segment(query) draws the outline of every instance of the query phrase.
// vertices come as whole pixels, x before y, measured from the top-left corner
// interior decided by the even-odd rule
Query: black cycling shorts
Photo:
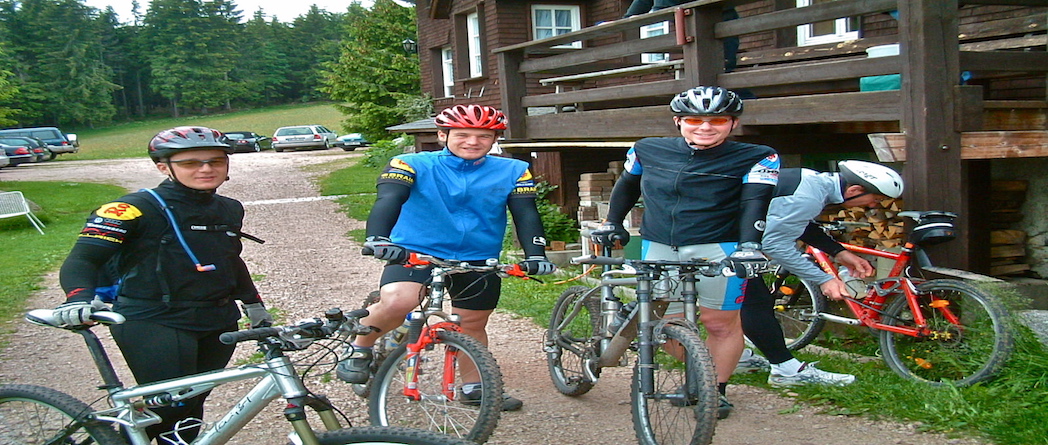
[[[464,273],[451,274],[444,279],[451,299],[452,307],[471,310],[492,310],[496,308],[501,292],[501,278],[495,273],[468,272]],[[397,282],[412,282],[421,283],[428,286],[431,280],[430,268],[418,269],[406,267],[400,264],[389,264],[384,268],[380,282],[380,286]],[[484,261],[470,262],[476,265],[483,265]]]

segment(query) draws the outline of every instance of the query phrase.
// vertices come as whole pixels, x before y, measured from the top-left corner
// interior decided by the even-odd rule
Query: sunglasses
[[[170,163],[186,169],[197,169],[202,168],[205,164],[209,165],[213,168],[223,168],[228,166],[229,162],[228,158],[214,158],[212,159],[203,160],[193,159],[189,159],[174,161],[169,161]]]
[[[705,118],[689,116],[687,117],[681,117],[679,120],[690,125],[701,125],[704,123],[708,123],[712,125],[724,125],[730,123],[733,119],[729,117],[717,117]]]

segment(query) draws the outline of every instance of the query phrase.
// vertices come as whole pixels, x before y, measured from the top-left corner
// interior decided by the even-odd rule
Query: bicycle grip
[[[220,342],[224,344],[237,344],[235,343],[251,340],[261,340],[268,337],[278,336],[281,332],[280,328],[265,327],[267,328],[259,328],[230,332],[222,333],[219,338]]]
[[[370,314],[369,310],[365,308],[357,309],[345,314],[345,317],[349,319],[360,319],[366,317]]]

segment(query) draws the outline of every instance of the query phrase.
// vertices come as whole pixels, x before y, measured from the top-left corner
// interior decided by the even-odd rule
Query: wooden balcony
[[[855,40],[839,44],[769,49],[739,53],[737,70],[726,74],[718,62],[723,59],[722,38],[790,30],[801,24],[907,8],[895,0],[841,0],[721,22],[721,9],[726,0],[703,0],[555,37],[498,48],[503,104],[510,114],[510,141],[634,140],[641,137],[675,135],[666,105],[673,94],[697,85],[715,85],[752,92],[757,98],[747,100],[741,135],[768,135],[774,126],[804,125],[822,134],[895,133],[914,126],[902,124],[915,95],[929,97],[950,105],[957,131],[1010,130],[1045,130],[1045,104],[1043,91],[1040,100],[984,101],[982,87],[958,85],[961,71],[981,79],[1045,73],[1048,68],[1048,55],[1045,51],[1046,14],[1042,11],[1023,17],[964,25],[943,41],[920,40],[931,24],[957,23],[956,6],[952,14],[938,11],[926,21],[909,20],[899,23],[899,35]],[[904,79],[922,76],[919,82],[905,82],[901,90],[861,92],[861,78],[902,73]],[[642,26],[669,21],[671,33],[653,38],[622,40],[620,36],[638,36]],[[901,42],[902,55],[876,58],[866,58],[866,48]],[[669,54],[671,61],[658,64],[639,64],[642,53]],[[584,49],[564,49],[563,45],[582,40]],[[1029,0],[1001,0],[994,3],[1031,4]],[[1047,153],[1025,150],[1025,155],[1042,156]],[[947,61],[956,68],[950,69],[943,65]]]
[[[908,208],[950,210],[963,215],[958,223],[969,239],[951,246],[944,263],[981,270],[965,259],[976,257],[987,231],[973,215],[980,212],[970,194],[988,186],[990,158],[1048,156],[1045,79],[1048,63],[1046,27],[1048,15],[1044,0],[840,0],[722,21],[722,8],[747,4],[755,0],[700,0],[555,37],[497,48],[502,103],[510,118],[506,147],[519,151],[606,150],[646,136],[677,136],[667,104],[673,95],[697,85],[717,85],[749,93],[737,138],[770,145],[784,153],[869,152],[886,162],[905,162]],[[898,33],[826,45],[764,48],[739,52],[735,71],[724,72],[724,38],[795,33],[796,26],[844,17],[866,17],[894,10],[899,12]],[[974,21],[960,18],[964,5],[1018,5],[1008,17]],[[1017,98],[999,97],[987,85],[1011,79],[1033,79],[1033,91]],[[862,91],[863,78],[901,74],[901,86],[896,90]],[[642,26],[668,21],[670,34],[639,40]],[[869,58],[866,48],[899,43],[900,55]],[[646,68],[640,54],[669,54],[668,61]],[[582,48],[566,48],[573,42],[582,42]]]

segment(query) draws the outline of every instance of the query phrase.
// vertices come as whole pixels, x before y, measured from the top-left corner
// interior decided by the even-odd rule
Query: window
[[[444,97],[454,97],[454,85],[453,52],[451,46],[446,46],[441,49],[441,60],[443,83],[443,87]]]
[[[581,29],[580,6],[550,5],[532,5],[532,32],[536,40],[552,37],[572,32]],[[582,41],[576,41],[569,44],[556,46],[558,48],[582,48]]]
[[[640,37],[641,39],[653,37],[666,34],[669,32],[669,21],[664,21],[664,22],[647,25],[640,28]],[[655,63],[664,62],[669,60],[669,53],[641,53],[641,63]]]
[[[858,17],[847,17],[798,26],[798,46],[805,46],[836,42],[851,40],[859,38],[859,31],[860,26]],[[797,7],[803,7],[818,4],[827,3],[834,0],[797,0]]]
[[[482,65],[483,59],[481,40],[481,25],[478,12],[474,12],[466,15],[467,41],[468,53],[469,75],[472,77],[480,77],[484,74]]]

